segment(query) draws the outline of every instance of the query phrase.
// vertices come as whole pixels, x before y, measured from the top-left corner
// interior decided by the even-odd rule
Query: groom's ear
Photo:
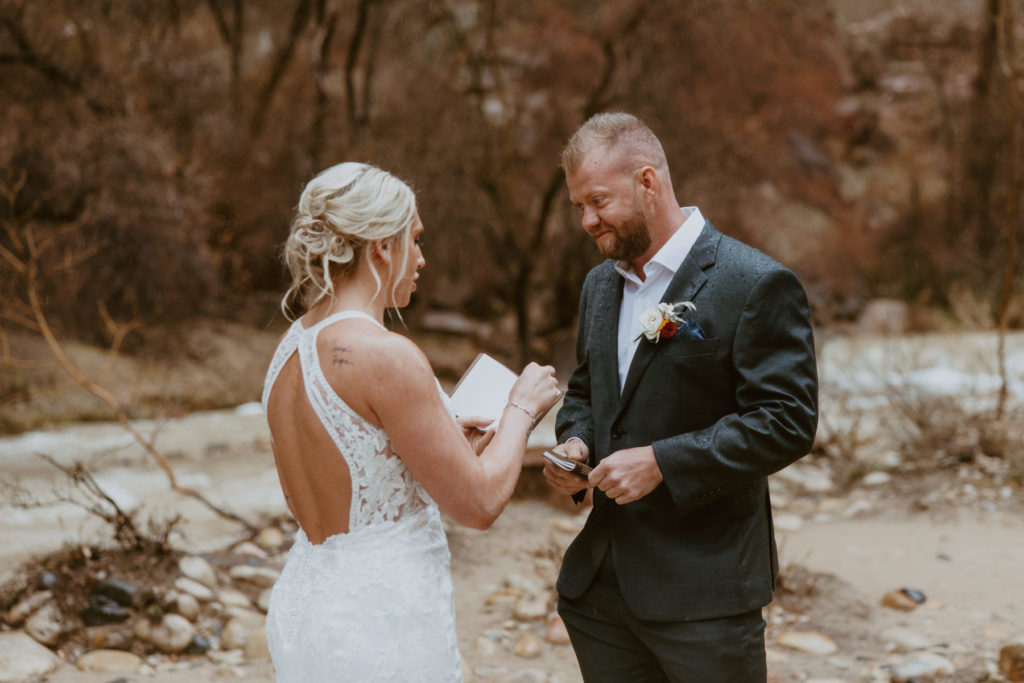
[[[649,165],[640,170],[637,179],[642,191],[649,199],[653,199],[657,194],[660,188],[660,180],[655,169]]]

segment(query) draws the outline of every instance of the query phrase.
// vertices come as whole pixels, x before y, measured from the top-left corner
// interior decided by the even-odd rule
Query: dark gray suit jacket
[[[609,260],[589,272],[581,295],[576,369],[572,374],[555,429],[561,442],[576,435],[589,445],[592,465],[619,449],[652,445],[664,480],[653,492],[633,503],[619,506],[595,488],[594,505],[584,528],[566,552],[556,589],[567,598],[579,597],[589,586],[605,553],[611,551],[623,598],[637,617],[655,620],[694,620],[721,617],[750,611],[769,603],[778,567],[766,476],[810,452],[817,424],[817,375],[808,303],[802,285],[790,271],[759,251],[721,234],[708,222],[666,291],[663,302],[692,301],[706,339],[675,338],[654,343],[641,339],[620,396],[617,366],[617,331],[623,280]]]

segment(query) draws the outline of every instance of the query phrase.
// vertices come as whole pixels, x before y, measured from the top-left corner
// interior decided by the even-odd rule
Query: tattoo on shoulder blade
[[[350,352],[350,349],[334,342],[332,345],[332,364],[337,365],[351,364],[351,361],[345,358],[343,354]]]

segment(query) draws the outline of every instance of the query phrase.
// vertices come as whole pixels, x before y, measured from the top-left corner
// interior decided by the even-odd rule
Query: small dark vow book
[[[565,471],[570,472],[583,479],[587,479],[592,469],[591,467],[582,462],[570,459],[545,449],[543,456]]]

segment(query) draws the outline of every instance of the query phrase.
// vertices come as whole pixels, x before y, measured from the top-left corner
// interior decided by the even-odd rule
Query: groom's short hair
[[[561,166],[567,174],[576,171],[582,163],[587,154],[598,148],[616,151],[624,155],[624,161],[629,161],[632,167],[648,165],[660,170],[668,170],[667,160],[662,146],[658,138],[644,122],[632,114],[617,112],[596,114],[579,127],[567,144],[561,155]]]

